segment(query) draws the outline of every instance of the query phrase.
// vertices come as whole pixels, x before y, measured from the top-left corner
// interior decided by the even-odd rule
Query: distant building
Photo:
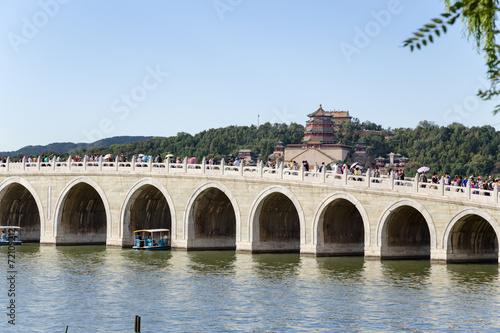
[[[404,168],[407,163],[408,163],[409,159],[404,156],[397,154],[391,152],[389,155],[388,153],[386,158],[380,156],[377,158],[375,158],[376,163],[376,167],[377,166],[384,171],[386,171],[391,168]]]
[[[244,160],[245,164],[253,164],[255,161],[255,157],[251,149],[240,149],[238,152],[238,157],[240,160]]]
[[[355,154],[366,154],[367,147],[365,143],[363,142],[358,142],[356,146],[355,147]]]
[[[312,167],[316,162],[319,166],[324,162],[326,165],[336,161],[343,161],[353,147],[339,144],[336,137],[336,133],[341,123],[351,121],[351,117],[348,111],[325,111],[320,103],[318,110],[308,115],[309,119],[306,124],[306,128],[304,132],[304,137],[301,144],[288,144],[284,150],[284,158],[285,162],[296,161],[300,164],[301,162],[307,160]]]

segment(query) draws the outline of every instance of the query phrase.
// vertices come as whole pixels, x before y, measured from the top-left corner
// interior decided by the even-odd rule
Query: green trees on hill
[[[368,147],[367,151],[371,157],[385,156],[391,152],[402,154],[411,160],[406,169],[406,175],[414,175],[420,166],[429,166],[432,172],[456,174],[461,176],[478,175],[495,175],[500,174],[500,135],[492,126],[469,127],[456,123],[446,126],[439,126],[431,122],[423,121],[415,129],[407,128],[399,128],[391,131],[383,129],[380,125],[369,122],[362,122],[354,118],[352,122],[343,124],[336,134],[341,144],[354,146],[359,142],[364,142]],[[203,157],[213,156],[220,160],[230,154],[236,156],[239,149],[250,149],[264,159],[271,153],[278,139],[285,144],[300,143],[303,137],[304,126],[297,124],[275,124],[265,123],[257,128],[253,126],[230,126],[225,128],[211,129],[193,135],[182,132],[167,138],[158,137],[133,143],[78,150],[72,153],[81,155],[106,154],[131,156],[141,154],[155,156],[160,153],[163,157],[169,152],[180,157],[196,157],[200,162]],[[351,155],[354,160],[357,155]]]
[[[408,128],[400,128],[390,131],[384,130],[378,125],[368,122],[360,123],[355,117],[352,122],[343,124],[340,129],[338,136],[340,143],[353,146],[360,142],[364,142],[368,147],[367,151],[374,158],[381,156],[385,157],[391,152],[398,153],[409,158],[411,162],[405,167],[406,175],[414,175],[420,166],[427,166],[431,168],[431,172],[442,174],[446,172],[455,175],[465,176],[474,175],[493,175],[500,174],[500,160],[500,133],[491,126],[474,127],[470,128],[458,123],[454,123],[447,126],[439,126],[431,122],[423,121],[414,129]]]
[[[160,153],[163,157],[169,152],[180,157],[196,157],[200,162],[203,157],[213,156],[218,159],[225,158],[230,154],[237,156],[238,149],[252,149],[253,152],[265,158],[272,153],[273,148],[278,140],[282,141],[285,145],[291,143],[299,143],[303,136],[304,126],[293,123],[289,125],[283,124],[275,124],[265,123],[257,128],[254,126],[231,126],[223,128],[213,129],[208,130],[192,135],[187,133],[181,132],[174,136],[166,138],[160,138],[156,137],[148,140],[122,145],[115,145],[105,148],[101,147],[75,151],[74,154],[86,155],[99,154],[106,154],[131,156],[141,154],[155,156]]]
[[[495,169],[495,162],[500,160],[499,146],[500,142],[500,133],[490,126],[474,127],[469,128],[457,123],[452,124],[445,127],[440,127],[432,123],[421,122],[414,130],[410,129],[398,130],[389,140],[391,148],[396,152],[407,155],[410,159],[420,165],[427,165],[434,171],[441,173],[446,172],[463,176],[472,174],[479,175],[497,174],[500,170]],[[407,170],[414,174],[418,166],[413,170]]]

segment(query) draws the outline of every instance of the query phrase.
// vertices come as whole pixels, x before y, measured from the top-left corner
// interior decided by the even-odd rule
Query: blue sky
[[[342,1],[320,0],[189,0],[113,1],[69,0],[12,1],[0,0],[0,108],[1,112],[0,151],[13,150],[29,145],[57,142],[87,142],[118,135],[140,135],[171,136],[183,131],[194,134],[203,130],[234,125],[249,125],[266,122],[305,123],[307,114],[316,110],[321,102],[325,110],[349,110],[352,116],[393,128],[414,127],[423,119],[445,125],[456,121],[469,126],[492,125],[499,129],[500,118],[491,114],[495,102],[483,102],[475,96],[478,87],[486,87],[484,59],[463,36],[462,27],[459,23],[431,46],[413,54],[400,45],[411,33],[443,11],[443,1],[379,0]]]

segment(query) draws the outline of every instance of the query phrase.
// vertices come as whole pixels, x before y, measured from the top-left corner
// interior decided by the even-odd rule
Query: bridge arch
[[[112,224],[111,211],[108,199],[100,185],[90,177],[82,176],[74,179],[67,183],[58,198],[55,210],[55,219],[53,227],[53,233],[56,240],[56,244],[105,244],[107,238],[111,237],[112,229]],[[86,229],[82,231],[84,227],[93,229],[91,230]]]
[[[446,250],[446,260],[449,262],[478,262],[499,261],[498,255],[499,247],[498,241],[500,233],[500,226],[498,222],[492,215],[485,211],[477,208],[467,208],[457,213],[449,222],[444,229],[442,243],[442,248]]]
[[[306,225],[304,213],[301,205],[298,199],[290,190],[283,186],[272,186],[260,192],[252,204],[249,215],[248,228],[248,234],[249,240],[252,244],[252,252],[300,252],[300,245],[306,243]],[[274,211],[274,214],[279,216],[279,221],[286,221],[281,226],[285,237],[272,240],[272,236],[276,234],[276,230],[266,230],[264,223],[261,223],[261,219],[265,217],[265,209]],[[263,231],[271,235],[266,239],[262,234]]]
[[[170,195],[164,186],[158,181],[152,178],[145,178],[136,182],[127,192],[124,200],[120,208],[119,236],[122,240],[122,246],[133,246],[133,240],[132,229],[136,230],[144,228],[170,228],[172,240],[176,238],[176,219],[173,201]],[[139,211],[145,213],[146,221],[140,216]]]
[[[370,246],[370,224],[368,216],[361,202],[352,195],[344,192],[338,192],[329,195],[322,201],[315,213],[313,218],[312,233],[312,244],[316,246],[316,251],[317,255],[337,255],[358,254],[363,255],[365,247]],[[338,238],[325,241],[326,234],[324,229],[329,226],[332,235]],[[328,224],[325,226],[325,218]]]
[[[381,258],[430,258],[430,251],[437,248],[437,239],[435,227],[432,217],[422,204],[410,199],[402,199],[395,202],[385,209],[381,216],[377,225],[376,237],[377,245],[381,250]]]
[[[201,185],[193,192],[188,201],[184,215],[184,238],[187,242],[186,249],[235,249],[237,241],[241,240],[241,213],[236,198],[226,186],[218,182],[211,181]]]
[[[24,178],[18,177],[10,177],[0,183],[0,225],[17,225],[23,227],[21,231],[21,237],[23,241],[28,241],[39,242],[44,235],[45,226],[44,211],[42,203],[38,194],[32,184]],[[34,219],[25,223],[26,217],[29,219],[34,215]]]

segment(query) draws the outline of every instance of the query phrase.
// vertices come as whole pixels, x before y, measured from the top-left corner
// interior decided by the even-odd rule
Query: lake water
[[[384,331],[407,331],[416,332],[439,331],[500,331],[500,285],[498,265],[480,265],[436,264],[425,261],[389,261],[367,260],[361,257],[342,257],[324,258],[306,257],[295,254],[238,254],[229,251],[217,252],[149,252],[91,246],[54,247],[26,244],[16,248],[15,315],[15,327],[8,323],[9,283],[2,283],[0,300],[3,300],[0,332],[63,332],[68,325],[68,332],[133,332],[135,315],[141,316],[141,332],[227,332]],[[7,248],[3,247],[0,251],[2,274],[7,278]]]

